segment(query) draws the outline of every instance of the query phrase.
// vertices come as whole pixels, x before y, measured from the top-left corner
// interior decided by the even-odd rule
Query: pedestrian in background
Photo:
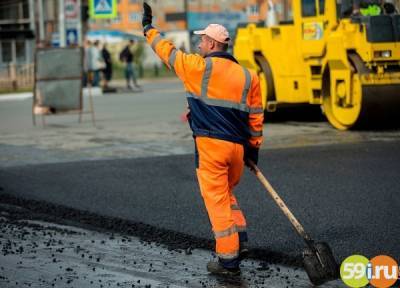
[[[141,85],[138,85],[133,63],[134,57],[134,55],[132,51],[134,47],[135,43],[135,40],[131,39],[129,42],[121,52],[120,55],[120,61],[121,61],[126,64],[125,65],[125,76],[128,90],[129,89],[133,89],[132,84],[131,86],[131,81],[136,88],[141,89]]]
[[[100,43],[97,39],[89,49],[88,52],[88,59],[89,57],[88,64],[88,70],[90,74],[91,74],[93,78],[91,83],[93,87],[98,87],[100,83],[101,75],[100,76],[100,71],[105,68],[105,64],[100,50]]]
[[[103,74],[103,89],[105,89],[105,90],[109,88],[108,85],[112,78],[112,60],[111,55],[107,48],[107,44],[105,42],[101,51],[102,57],[105,64],[105,68],[102,70]]]
[[[243,172],[244,164],[252,168],[252,163],[257,164],[258,156],[258,150],[262,142],[263,112],[259,79],[255,71],[251,71],[241,66],[231,54],[227,53],[228,45],[230,41],[229,34],[224,26],[217,24],[211,24],[204,30],[194,32],[202,37],[198,47],[200,54],[187,54],[177,49],[172,42],[162,37],[159,31],[152,26],[152,14],[151,7],[145,2],[142,23],[147,41],[161,59],[169,68],[173,69],[184,85],[190,111],[189,124],[193,132],[196,154],[196,171],[201,193],[205,204],[215,237],[218,261],[210,261],[207,265],[207,270],[212,274],[233,276],[240,273],[239,265],[241,260],[248,251],[246,247],[247,238],[246,221],[233,192],[240,179]]]
[[[90,63],[89,65],[90,54],[90,50],[92,45],[91,41],[87,40],[86,39],[84,46],[84,51],[83,70],[83,87],[86,87],[90,78],[89,77],[89,69]]]

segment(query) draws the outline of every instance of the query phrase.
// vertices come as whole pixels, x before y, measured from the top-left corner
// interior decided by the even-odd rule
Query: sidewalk
[[[0,94],[0,102],[5,101],[15,101],[28,99],[33,97],[33,92],[15,92],[17,93],[12,93]],[[142,84],[155,83],[167,83],[180,82],[176,77],[165,77],[163,78],[146,78],[138,80],[140,86]],[[122,79],[118,79],[110,82],[109,87],[113,88],[122,89],[126,89],[126,81]],[[92,87],[92,96],[102,96],[103,93],[100,87]],[[88,88],[83,88],[83,96],[89,96]]]
[[[14,93],[0,94],[0,101],[7,101],[20,100],[24,100],[30,98],[32,98],[33,94],[33,92],[23,92],[21,93]]]

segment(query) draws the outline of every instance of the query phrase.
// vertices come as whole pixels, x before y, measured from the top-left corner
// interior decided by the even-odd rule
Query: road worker
[[[187,54],[175,47],[172,42],[165,39],[161,36],[159,31],[152,26],[152,10],[148,4],[144,2],[144,13],[142,21],[145,36],[155,52],[168,67],[174,70],[177,75],[183,82],[190,111],[189,122],[195,142],[196,170],[198,181],[215,237],[218,261],[212,261],[207,264],[207,270],[212,274],[232,276],[240,273],[239,263],[246,251],[245,245],[247,241],[246,222],[232,189],[238,184],[243,171],[244,164],[251,166],[250,161],[257,163],[259,148],[262,142],[263,112],[259,80],[257,74],[239,65],[236,59],[230,54],[226,52],[230,40],[228,31],[222,25],[211,24],[201,31],[194,31],[202,38],[198,47],[200,54]]]

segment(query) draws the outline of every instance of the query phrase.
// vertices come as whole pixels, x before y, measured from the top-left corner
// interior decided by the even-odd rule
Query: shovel
[[[339,267],[328,244],[323,242],[315,242],[305,231],[303,227],[291,212],[284,202],[258,168],[253,162],[250,161],[251,169],[260,181],[265,187],[273,199],[291,223],[297,232],[303,239],[307,245],[302,254],[303,264],[310,280],[315,285],[320,285],[328,281],[336,279],[339,277]]]

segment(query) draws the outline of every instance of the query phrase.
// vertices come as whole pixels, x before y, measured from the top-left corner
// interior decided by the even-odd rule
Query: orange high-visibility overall
[[[145,31],[148,42],[159,57],[174,71],[184,84],[190,111],[189,123],[195,139],[196,152],[196,170],[200,188],[208,213],[216,241],[216,252],[220,259],[228,263],[232,260],[237,264],[239,249],[239,233],[246,233],[246,221],[233,193],[234,187],[238,184],[243,171],[244,163],[244,146],[259,148],[262,141],[263,112],[259,81],[257,74],[239,65],[232,55],[225,52],[215,52],[203,57],[197,54],[186,54],[179,50],[169,41],[161,37],[160,33],[155,28],[151,27]]]

